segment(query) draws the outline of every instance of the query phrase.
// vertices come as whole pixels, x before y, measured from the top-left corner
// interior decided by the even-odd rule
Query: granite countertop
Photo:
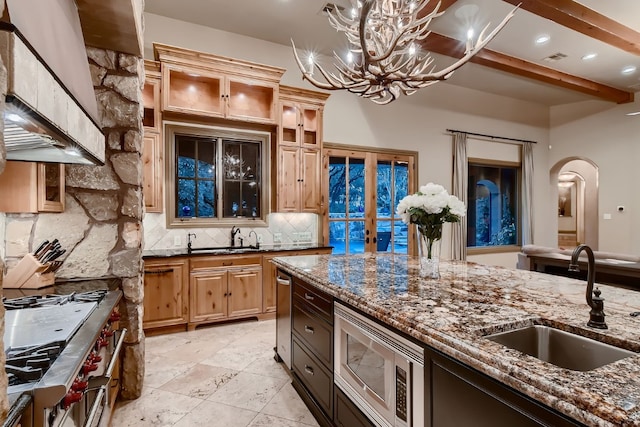
[[[440,261],[441,280],[419,278],[417,258],[399,255],[368,254],[363,255],[329,255],[274,258],[275,264],[342,301],[355,307],[383,322],[521,392],[589,426],[640,426],[640,355],[629,357],[591,371],[581,372],[560,368],[486,339],[484,335],[516,327],[526,326],[540,320],[561,324],[583,335],[640,352],[640,317],[630,317],[631,312],[640,310],[640,292],[599,284],[604,299],[608,330],[596,330],[585,326],[589,316],[589,308],[585,301],[586,282],[578,280],[529,271],[489,266],[468,262]]]
[[[158,249],[144,250],[142,254],[143,258],[164,257],[193,256],[232,255],[254,253],[261,253],[287,251],[307,250],[314,249],[327,249],[332,247],[313,243],[291,243],[289,244],[282,244],[262,245],[257,249],[246,246],[241,248],[240,247],[232,248],[227,247],[221,248],[208,248],[204,250],[201,248],[193,247],[193,252],[189,254],[187,248],[176,248]]]

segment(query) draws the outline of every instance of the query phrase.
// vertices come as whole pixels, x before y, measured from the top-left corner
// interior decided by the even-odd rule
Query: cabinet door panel
[[[299,147],[280,146],[279,149],[278,192],[278,212],[294,212],[298,210],[299,194],[299,177],[298,172],[300,168],[299,159]]]
[[[143,193],[146,212],[163,212],[163,190],[162,186],[163,180],[163,155],[162,142],[159,134],[145,130],[143,141],[143,150],[142,154],[143,170]]]
[[[300,210],[303,212],[320,213],[321,185],[320,179],[321,171],[321,151],[314,149],[302,149],[301,155],[302,159],[301,204]]]
[[[196,322],[220,319],[227,317],[227,303],[228,299],[227,284],[227,275],[226,271],[208,271],[210,272],[192,273],[190,279],[190,322]]]
[[[163,110],[184,113],[212,116],[223,116],[224,112],[223,96],[224,78],[220,75],[205,73],[197,69],[168,66],[164,65],[163,70],[163,86],[162,90]]]
[[[187,260],[182,260],[156,262],[145,261],[144,288],[144,315],[143,320],[144,328],[160,327],[177,325],[186,323],[188,319],[188,293],[186,285],[188,281]]]
[[[229,294],[228,301],[228,311],[229,317],[237,317],[252,314],[259,314],[262,310],[262,286],[261,267],[228,272],[228,290]]]
[[[275,123],[275,105],[277,86],[264,84],[254,81],[246,81],[233,79],[229,78],[229,95],[227,99],[227,114],[229,118],[270,123]]]

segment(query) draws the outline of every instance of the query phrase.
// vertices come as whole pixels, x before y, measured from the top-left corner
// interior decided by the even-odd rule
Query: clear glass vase
[[[439,268],[439,264],[441,243],[441,239],[431,239],[421,232],[418,227],[418,243],[420,266],[420,276],[427,278],[436,279],[440,278]]]

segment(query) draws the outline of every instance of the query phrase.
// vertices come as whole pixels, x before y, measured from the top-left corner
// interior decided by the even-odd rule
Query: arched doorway
[[[561,159],[550,170],[551,193],[559,203],[553,208],[557,210],[558,247],[570,248],[583,243],[589,245],[593,250],[598,250],[598,166],[589,159],[576,157]]]

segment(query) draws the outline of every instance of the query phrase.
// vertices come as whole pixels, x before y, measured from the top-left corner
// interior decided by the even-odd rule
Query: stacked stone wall
[[[124,296],[120,306],[121,326],[127,329],[123,360],[122,397],[129,399],[140,397],[144,372],[144,335],[142,327],[143,305],[142,251],[143,245],[142,218],[144,211],[142,191],[142,87],[144,80],[143,59],[130,55],[94,48],[87,48],[91,74],[98,104],[99,120],[106,138],[106,161],[104,166],[66,165],[66,182],[65,211],[61,213],[15,214],[6,216],[5,245],[7,263],[9,268],[44,240],[58,238],[62,247],[67,250],[62,268],[56,272],[56,280],[108,277],[120,277]]]

